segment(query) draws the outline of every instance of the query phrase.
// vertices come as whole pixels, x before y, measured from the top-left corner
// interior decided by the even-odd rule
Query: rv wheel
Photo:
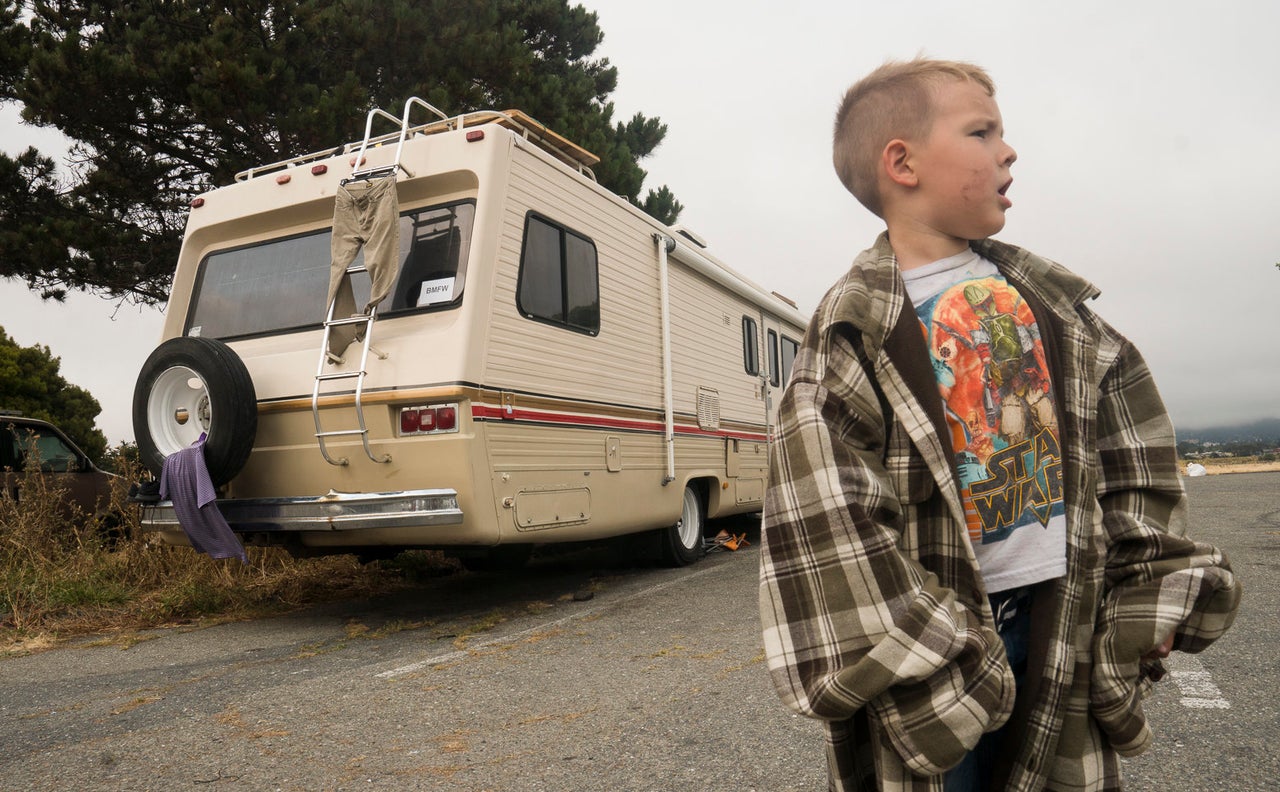
[[[703,553],[704,513],[701,497],[695,485],[691,483],[684,487],[682,513],[680,521],[662,531],[662,559],[670,566],[685,566],[699,559]]]
[[[142,461],[155,476],[159,475],[168,456],[197,442],[202,433],[207,435],[203,453],[214,486],[225,484],[241,470],[253,445],[257,426],[257,406],[254,386],[246,368],[236,353],[218,340],[195,337],[178,337],[166,341],[154,350],[143,365],[136,384],[133,402],[133,422],[136,440]]]

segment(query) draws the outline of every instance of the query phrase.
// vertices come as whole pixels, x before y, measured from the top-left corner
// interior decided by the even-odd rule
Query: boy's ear
[[[899,185],[907,187],[915,187],[918,183],[918,176],[913,166],[908,144],[900,139],[894,139],[887,144],[882,152],[881,159],[881,167],[890,180]]]

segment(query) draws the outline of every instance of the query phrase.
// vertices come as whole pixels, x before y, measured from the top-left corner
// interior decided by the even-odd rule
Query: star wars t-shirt
[[[1049,373],[1037,324],[1028,304],[992,263],[970,251],[902,273],[922,326],[945,409],[962,490],[969,537],[989,593],[1001,591],[1061,576],[1066,572],[1065,524],[1058,427]]]

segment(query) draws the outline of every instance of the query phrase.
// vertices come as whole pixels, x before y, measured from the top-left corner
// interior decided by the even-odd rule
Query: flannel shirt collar
[[[909,301],[887,233],[882,231],[872,247],[858,255],[850,270],[834,287],[836,297],[828,314],[820,319],[825,330],[843,322],[852,325],[863,335],[871,348],[881,348],[897,322],[902,309]],[[1030,289],[1046,307],[1063,316],[1071,316],[1081,304],[1098,296],[1101,292],[1095,285],[1058,264],[1021,248],[992,239],[974,241],[971,246],[976,252],[992,261],[1021,288]]]
[[[1100,290],[1093,284],[1054,262],[1035,255],[1024,249],[992,239],[973,242],[971,246],[973,250],[996,264],[999,269],[1018,284],[1019,289],[1030,289],[1046,307],[1062,315],[1073,314],[1080,305],[1099,296]]]

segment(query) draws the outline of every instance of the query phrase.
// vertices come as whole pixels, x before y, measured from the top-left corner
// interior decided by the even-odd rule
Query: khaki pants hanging
[[[363,247],[365,265],[371,280],[371,295],[363,311],[366,315],[389,294],[396,277],[399,258],[399,212],[395,176],[354,182],[341,186],[336,194],[331,247],[331,269],[326,308],[335,301],[333,319],[344,318],[357,314],[350,280],[345,272]],[[329,354],[340,357],[352,341],[363,338],[364,328],[359,325],[346,325],[333,328],[329,337]]]

